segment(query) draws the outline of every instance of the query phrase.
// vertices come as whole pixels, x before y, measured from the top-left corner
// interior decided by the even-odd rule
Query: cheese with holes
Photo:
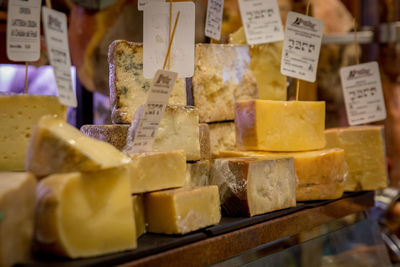
[[[207,160],[211,158],[211,151],[210,136],[210,132],[209,125],[204,123],[200,123],[199,125],[199,129],[200,149],[200,156],[201,160]]]
[[[115,147],[119,150],[121,150],[125,147],[128,130],[130,125],[128,124],[113,124],[111,125],[84,125],[80,128],[81,132],[90,137],[109,143]]]
[[[192,79],[194,104],[199,110],[199,114],[200,122],[214,122],[234,119],[234,113],[233,106],[236,101],[253,99],[258,97],[256,81],[249,68],[250,61],[249,50],[249,46],[233,45],[201,44],[197,44],[195,54],[195,66],[194,75]]]
[[[144,211],[143,195],[133,195],[132,198],[133,208],[134,220],[135,218],[136,234],[137,238],[138,238],[146,232],[145,209]]]
[[[235,122],[223,122],[221,123],[214,123],[209,125],[210,131],[210,140],[212,157],[214,158],[218,157],[220,151],[231,150],[235,149],[236,145]]]
[[[116,40],[110,45],[108,55],[109,71],[110,100],[112,108],[112,119],[113,123],[130,123],[132,118],[138,107],[147,102],[147,95],[150,88],[151,79],[145,79],[143,75],[143,44],[129,42],[122,40]],[[177,79],[176,83],[170,94],[169,104],[176,105],[186,105],[186,84],[184,79]]]
[[[301,151],[321,149],[325,147],[325,137],[324,133],[325,121],[325,102],[297,101],[252,100],[235,103],[236,144],[239,148],[247,150],[286,151]]]
[[[51,175],[40,181],[37,189],[36,210],[36,223],[35,238],[38,248],[42,251],[65,257],[76,258],[95,256],[127,250],[136,248],[136,230],[131,197],[130,193],[129,168],[123,166],[87,173],[81,173],[77,172]]]
[[[221,203],[223,211],[230,216],[253,216],[285,208],[296,206],[296,187],[297,183],[296,178],[293,159],[289,158],[272,160],[268,160],[253,158],[226,158],[215,160],[212,166],[210,178],[210,184],[218,185],[219,189]]]
[[[36,179],[32,174],[20,172],[4,172],[0,174],[0,266],[12,266],[17,263],[21,263],[25,262],[30,258],[32,241],[34,228],[34,208],[36,189]]]
[[[148,231],[153,233],[176,234],[184,234],[209,226],[219,223],[221,218],[219,196],[217,186],[204,186],[206,187],[182,188],[150,193],[145,195],[145,200],[146,220],[148,224]]]
[[[48,114],[55,114],[64,120],[66,119],[66,107],[60,104],[57,97],[51,96],[19,95],[2,95],[0,98],[0,171],[23,171],[26,153],[32,130],[41,117]]]
[[[204,186],[208,185],[209,183],[210,167],[210,161],[208,160],[203,160],[191,163],[187,163],[186,168],[186,174],[185,187]]]
[[[349,174],[346,180],[345,187],[345,191],[376,190],[386,188],[388,183],[387,174],[384,134],[384,130],[383,126],[359,126],[355,127],[329,129],[325,131],[327,144],[326,147],[339,147],[345,150],[345,157],[349,170]]]
[[[33,131],[28,148],[25,165],[27,170],[34,173],[36,176],[40,177],[56,173],[78,171],[93,171],[118,166],[131,160],[110,144],[88,137],[75,128],[56,116],[44,116],[39,121]]]
[[[154,191],[177,187],[181,187],[185,184],[186,170],[186,160],[185,153],[182,149],[177,151],[161,152],[150,152],[133,154],[130,156],[132,160],[131,167],[131,193],[134,194]]]

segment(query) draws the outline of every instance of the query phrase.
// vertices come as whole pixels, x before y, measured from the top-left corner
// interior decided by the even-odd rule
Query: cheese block
[[[133,211],[135,221],[136,231],[136,237],[138,238],[146,232],[145,209],[144,211],[143,196],[141,195],[133,195],[132,197]]]
[[[191,106],[167,106],[163,117],[160,122],[153,146],[153,151],[164,152],[179,150],[184,150],[188,161],[200,160],[201,157],[200,146],[199,125],[198,112],[196,108]],[[134,136],[139,124],[139,119],[135,119],[132,124],[129,130],[128,136]],[[141,111],[140,108],[135,116],[136,118]],[[131,144],[127,144],[128,151]]]
[[[126,143],[127,134],[130,124],[113,124],[111,125],[83,125],[80,130],[83,133],[88,136],[108,143],[112,145],[121,151],[125,147]]]
[[[336,199],[341,198],[344,192],[344,182],[335,182],[328,184],[317,184],[303,185],[299,185],[296,190],[296,201],[308,201],[323,200]]]
[[[385,151],[384,130],[383,126],[356,126],[358,127],[340,128],[329,129],[325,131],[327,147],[339,147],[345,150],[345,157],[349,170],[349,174],[346,180],[345,187],[345,191],[375,190],[382,189],[387,187],[387,169],[385,159],[386,158]]]
[[[195,66],[194,75],[192,79],[194,104],[199,110],[199,114],[200,122],[214,122],[234,119],[234,111],[233,106],[236,101],[252,99],[257,98],[258,95],[256,81],[249,68],[250,59],[248,46],[234,45],[197,44],[195,54]]]
[[[110,101],[112,108],[112,113],[111,118],[113,123],[130,123],[132,118],[138,107],[146,102],[149,89],[150,89],[151,79],[145,79],[143,75],[143,44],[129,42],[122,40],[117,40],[110,44],[108,53],[109,71]],[[186,105],[186,84],[184,79],[177,79],[176,83],[170,94],[169,104],[176,105]]]
[[[59,103],[58,98],[53,96],[18,95],[0,95],[0,171],[23,171],[26,153],[32,130],[41,117],[48,114],[56,114],[65,121],[67,108]]]
[[[36,210],[36,222],[35,239],[39,250],[64,257],[77,258],[95,256],[136,248],[136,229],[130,192],[129,169],[125,165],[118,167],[94,172],[82,173],[77,172],[51,175],[40,181],[37,189]]]
[[[209,124],[210,131],[210,135],[211,153],[213,158],[219,157],[219,152],[225,150],[231,150],[235,149],[236,145],[235,122],[223,122],[221,123],[215,123]]]
[[[324,134],[325,120],[325,102],[296,101],[249,100],[236,103],[235,108],[236,143],[239,148],[246,150],[285,151],[301,151],[321,149],[325,147],[325,138]]]
[[[200,156],[201,160],[207,160],[211,158],[211,153],[210,134],[210,130],[208,124],[202,123],[200,123],[199,126],[199,130],[200,150]]]
[[[148,224],[148,231],[153,233],[176,234],[184,234],[212,225],[219,223],[221,218],[219,196],[217,186],[204,186],[206,187],[183,188],[168,190],[146,194],[144,199],[146,214],[146,220]]]
[[[185,184],[186,170],[186,160],[185,153],[182,149],[177,151],[161,152],[154,152],[138,153],[130,155],[132,162],[130,165],[131,171],[130,177],[131,183],[131,193],[135,194],[160,190],[177,187],[181,187]]]
[[[209,182],[210,168],[211,165],[209,160],[202,160],[192,163],[187,163],[186,168],[186,174],[185,187],[204,186],[208,185]]]
[[[294,162],[292,158],[268,160],[253,158],[226,158],[222,159],[216,159],[212,165],[210,177],[210,184],[218,185],[219,189],[221,203],[223,211],[230,216],[253,216],[285,208],[296,206],[296,188],[297,182],[294,167]]]
[[[0,266],[12,266],[16,264],[25,262],[30,258],[31,252],[31,246],[34,228],[34,208],[36,189],[36,179],[32,174],[20,172],[0,172]]]
[[[41,177],[52,174],[57,173],[79,171],[94,171],[117,166],[127,163],[131,160],[110,144],[88,137],[75,128],[56,116],[44,116],[39,121],[33,131],[28,148],[25,165],[27,170],[34,173],[36,176]]]

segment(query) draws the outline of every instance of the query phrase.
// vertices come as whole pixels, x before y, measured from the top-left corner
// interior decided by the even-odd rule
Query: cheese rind
[[[217,224],[221,218],[219,196],[217,186],[204,186],[206,187],[182,188],[150,193],[145,195],[145,200],[146,220],[148,224],[148,232],[171,234],[184,234],[212,225]]]
[[[213,159],[219,156],[220,151],[229,150],[235,149],[236,145],[236,141],[235,124],[234,122],[224,122],[218,123],[209,124],[210,132],[210,136],[211,152]]]
[[[110,125],[83,125],[80,130],[83,133],[88,136],[108,143],[114,146],[121,151],[125,147],[128,130],[130,125],[128,124],[114,124]]]
[[[344,192],[344,182],[334,182],[336,183],[325,184],[305,185],[301,185],[297,187],[296,192],[296,201],[306,201],[323,200],[336,199],[341,198]]]
[[[0,266],[12,266],[17,263],[22,263],[29,259],[31,254],[31,246],[34,228],[34,208],[36,189],[36,179],[31,173],[5,172],[0,174]]]
[[[296,206],[296,187],[297,183],[296,178],[293,159],[289,158],[272,160],[266,160],[254,158],[227,158],[225,159],[216,159],[213,164],[211,171],[210,184],[218,185],[219,189],[221,203],[223,211],[230,216],[252,216],[290,207]]]
[[[25,94],[21,95],[0,95],[0,171],[23,171],[24,169],[25,158],[32,130],[42,116],[51,114],[55,114],[64,120],[66,119],[66,114],[67,108],[59,103],[58,98],[53,96],[28,95]]]
[[[131,197],[129,187],[129,170],[126,165],[114,168],[90,173],[69,173],[52,175],[40,181],[37,191],[36,208],[36,223],[35,238],[40,250],[61,256],[72,258],[89,257],[136,248],[136,230]]]
[[[112,119],[113,123],[130,123],[132,118],[138,107],[146,102],[148,93],[150,87],[151,79],[145,79],[143,75],[143,44],[129,42],[122,40],[117,40],[110,44],[108,54],[109,70],[110,100],[112,107]],[[177,79],[176,83],[170,94],[169,103],[173,105],[186,105],[186,84],[184,79]]]
[[[211,151],[210,136],[210,132],[209,125],[204,123],[200,123],[199,125],[199,129],[200,149],[200,156],[201,160],[207,160],[211,158]]]
[[[143,204],[144,199],[142,195],[133,195],[132,197],[134,220],[135,218],[136,234],[137,238],[138,238],[146,232],[146,224],[145,217],[144,202]]]
[[[186,168],[186,174],[185,187],[204,186],[208,185],[209,184],[209,180],[211,164],[209,160],[202,160],[192,163],[187,163]]]
[[[345,157],[349,170],[349,174],[345,183],[345,191],[376,190],[386,188],[388,183],[385,151],[384,130],[383,126],[356,126],[358,127],[340,128],[328,129],[325,132],[327,142],[326,147],[339,147],[345,150]]]
[[[242,149],[247,150],[284,151],[303,151],[321,149],[325,147],[325,137],[324,133],[325,121],[325,102],[293,101],[252,100],[251,100],[235,103],[236,142],[237,146]]]

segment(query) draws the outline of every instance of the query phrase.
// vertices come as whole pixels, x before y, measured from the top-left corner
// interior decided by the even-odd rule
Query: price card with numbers
[[[358,125],[386,119],[386,111],[378,65],[377,62],[372,62],[341,68],[340,73],[348,120],[350,125]]]
[[[205,30],[205,35],[216,40],[220,40],[221,32],[221,28],[223,17],[224,0],[208,0],[207,12]]]
[[[239,4],[240,12],[243,24],[246,37],[247,43],[251,45],[280,41],[284,39],[282,24],[279,11],[278,5],[276,0],[239,0]]]
[[[289,12],[287,18],[281,64],[281,73],[284,75],[311,82],[315,82],[316,78],[318,63],[323,32],[323,21],[318,19],[293,12]]]
[[[40,22],[41,0],[8,0],[7,25],[7,45],[6,43],[7,56],[10,60],[19,62],[22,61],[30,62],[39,60],[40,54]]]
[[[56,80],[59,100],[62,104],[73,107],[77,107],[77,101],[71,78],[71,63],[70,56],[67,33],[67,19],[65,14],[45,7],[42,8],[44,30],[49,58],[51,64],[53,68]]]

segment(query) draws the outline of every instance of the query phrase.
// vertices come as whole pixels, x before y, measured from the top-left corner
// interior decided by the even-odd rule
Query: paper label
[[[40,56],[40,22],[41,0],[8,0],[7,27],[7,42],[6,47],[8,59],[12,61],[21,61],[30,62],[39,60]]]
[[[43,6],[42,10],[44,30],[50,63],[53,67],[58,91],[59,102],[67,106],[76,107],[77,105],[77,101],[72,82],[71,75],[71,64],[67,33],[67,19],[65,14],[48,8]]]
[[[163,0],[138,0],[138,10],[143,11],[147,3],[148,4],[150,1],[155,2],[166,2]]]
[[[242,20],[244,27],[247,43],[251,45],[273,42],[280,41],[284,39],[283,29],[279,10],[278,5],[276,0],[239,0],[239,4],[240,12]]]
[[[318,63],[323,32],[323,21],[318,19],[293,12],[289,12],[287,18],[281,64],[281,73],[284,75],[315,83],[316,78]]]
[[[133,143],[129,150],[133,151],[142,152],[151,151],[159,126],[160,122],[162,118],[171,92],[177,78],[177,73],[168,71],[158,70],[152,82],[145,106],[144,107],[144,111],[139,121],[139,125],[134,136]]]
[[[153,78],[158,69],[163,69],[163,64],[167,53],[169,40],[169,3],[150,2],[146,5],[144,10],[143,37],[143,69],[144,77],[148,79]],[[181,2],[173,4],[171,33],[172,31],[178,11],[180,11],[180,15],[171,49],[170,57],[171,61],[170,67],[170,71],[177,72],[179,78],[184,78],[193,76],[194,70],[195,10],[195,6],[193,2]]]
[[[362,64],[341,68],[340,73],[348,120],[350,125],[358,125],[386,119],[386,112],[379,70],[378,62],[371,62]]]
[[[206,18],[205,31],[205,35],[216,40],[220,40],[221,32],[221,28],[223,17],[224,0],[208,0],[207,13]]]

